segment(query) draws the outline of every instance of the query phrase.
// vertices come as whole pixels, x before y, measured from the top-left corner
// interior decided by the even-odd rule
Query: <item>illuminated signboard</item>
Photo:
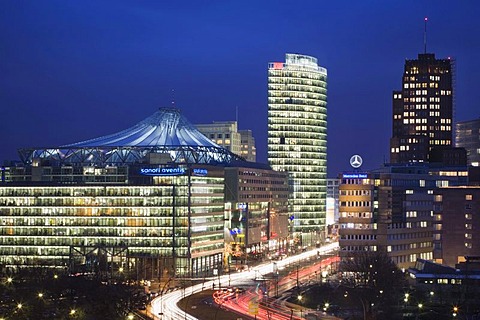
[[[283,69],[284,65],[283,62],[274,62],[273,64],[273,68],[276,69]]]
[[[182,175],[185,173],[185,169],[180,167],[172,168],[164,167],[166,168],[140,168],[140,174],[144,175],[153,176],[167,176]]]
[[[356,173],[354,174],[343,174],[343,178],[350,178],[365,179],[367,178],[367,174]]]
[[[234,228],[230,230],[230,234],[233,235],[241,234],[242,232],[242,230],[238,228]]]
[[[353,155],[350,159],[350,165],[354,168],[358,168],[362,165],[363,161],[363,159],[358,155]]]
[[[208,170],[207,169],[195,168],[193,170],[193,175],[200,176],[207,176],[208,172]]]

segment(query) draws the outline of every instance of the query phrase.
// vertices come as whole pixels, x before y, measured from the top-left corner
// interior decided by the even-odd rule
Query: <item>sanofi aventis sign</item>
[[[182,175],[186,173],[187,169],[186,168],[178,167],[158,167],[156,168],[140,168],[140,174],[144,175],[153,176],[171,176]],[[201,176],[205,176],[209,173],[207,169],[197,168],[193,168],[192,171],[193,175]]]
[[[164,167],[162,168],[158,167],[156,168],[140,168],[140,174],[144,175],[157,176],[181,175],[185,174],[185,168],[176,167],[174,168],[168,167]]]

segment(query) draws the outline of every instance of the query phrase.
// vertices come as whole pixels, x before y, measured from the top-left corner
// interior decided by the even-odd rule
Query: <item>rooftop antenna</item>
[[[172,107],[175,107],[175,92],[173,88],[171,92],[172,96],[172,102],[171,100]]]
[[[424,20],[424,52],[426,55],[427,51],[427,27],[428,17],[425,17]]]
[[[236,106],[236,112],[235,119],[238,125],[238,106]]]

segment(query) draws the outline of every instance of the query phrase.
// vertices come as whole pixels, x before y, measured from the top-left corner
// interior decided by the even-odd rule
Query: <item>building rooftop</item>
[[[138,163],[145,162],[149,154],[167,154],[170,158],[172,163],[198,163],[227,165],[233,162],[244,161],[244,159],[219,146],[199,132],[181,113],[178,108],[161,108],[152,115],[131,127],[116,133],[80,142],[57,147],[19,149],[21,161],[26,164],[31,164],[37,161],[47,161],[51,163],[67,164],[89,164],[94,165]]]

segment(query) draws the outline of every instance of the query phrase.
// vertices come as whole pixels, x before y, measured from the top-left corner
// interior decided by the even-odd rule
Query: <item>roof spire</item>
[[[173,88],[171,91],[172,97],[172,102],[171,100],[172,107],[175,107],[175,91]]]
[[[427,27],[428,17],[425,17],[424,20],[424,52],[426,55],[427,51]]]

